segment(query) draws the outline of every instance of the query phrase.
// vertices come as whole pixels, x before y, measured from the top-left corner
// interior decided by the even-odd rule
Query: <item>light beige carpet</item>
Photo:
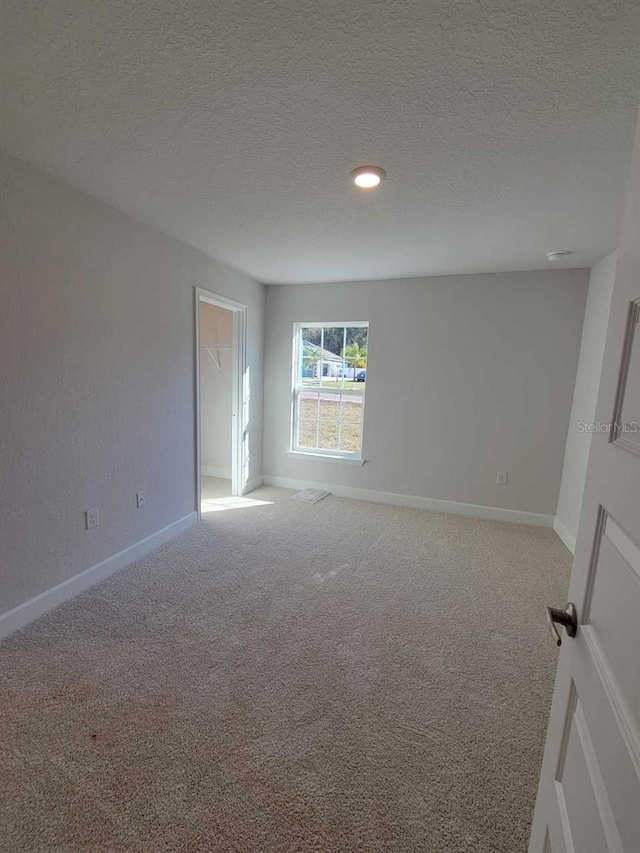
[[[292,492],[263,488],[250,496],[269,503],[209,511],[204,523],[0,645],[1,687],[0,849],[10,851],[208,851],[258,853],[305,851],[517,853],[526,849],[557,654],[544,621],[544,604],[565,602],[570,556],[553,531],[331,498],[313,506],[289,499]]]

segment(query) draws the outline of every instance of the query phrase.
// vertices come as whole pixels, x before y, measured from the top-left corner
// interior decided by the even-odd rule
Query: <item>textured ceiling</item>
[[[0,147],[265,282],[303,282],[541,268],[548,250],[571,247],[576,254],[558,266],[587,266],[616,246],[640,83],[640,4],[635,0],[220,0],[3,0],[0,16]],[[348,183],[348,171],[365,162],[386,168],[390,179],[376,193],[362,194]]]

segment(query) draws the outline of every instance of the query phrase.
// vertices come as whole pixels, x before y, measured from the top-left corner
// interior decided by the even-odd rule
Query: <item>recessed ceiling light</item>
[[[555,250],[557,251],[548,252],[546,255],[548,261],[553,262],[561,259],[567,256],[572,254],[572,251],[568,250]]]
[[[385,170],[379,167],[373,166],[362,166],[353,170],[350,174],[350,176],[356,186],[361,189],[372,189],[377,188],[380,184],[387,176]]]

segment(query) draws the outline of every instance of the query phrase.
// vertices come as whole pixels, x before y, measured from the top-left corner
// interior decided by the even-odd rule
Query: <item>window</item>
[[[368,322],[346,323],[297,323],[294,327],[293,414],[291,447],[293,451],[356,460],[362,459],[363,421],[367,372],[368,344]]]

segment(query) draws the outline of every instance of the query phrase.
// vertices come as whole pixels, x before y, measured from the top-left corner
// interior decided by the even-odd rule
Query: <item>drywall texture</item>
[[[267,287],[265,371],[265,474],[324,483],[549,514],[555,513],[587,291],[588,271],[568,270],[321,285]],[[290,432],[292,326],[295,321],[369,320],[370,338],[364,432],[364,467],[290,456],[287,451]],[[497,470],[509,472],[509,486],[496,485]]]
[[[201,404],[201,461],[203,473],[231,479],[232,451],[232,399],[233,365],[232,343],[233,315],[231,311],[200,301],[200,376]]]
[[[252,383],[250,430],[251,478],[262,474],[262,417],[263,287],[202,254],[5,155],[0,156],[0,273],[2,304],[0,327],[0,475],[3,505],[0,514],[0,613],[145,537],[195,509],[194,406],[194,285],[199,285],[248,304],[248,354]],[[99,507],[100,526],[85,533],[83,510]],[[135,492],[145,489],[149,506],[136,510]]]
[[[266,2],[187,0],[101,0],[4,0],[2,6],[0,147],[264,281],[294,283],[539,268],[549,249],[572,248],[568,266],[589,267],[617,245],[640,83],[640,5],[637,0],[482,0],[347,0],[273,0]],[[386,168],[390,178],[377,194],[358,194],[348,180],[350,169],[370,162]]]
[[[563,539],[570,547],[575,544],[592,436],[586,425],[594,423],[604,352],[604,348],[616,266],[617,252],[613,252],[593,267],[590,278],[573,400],[567,437],[556,519],[562,526]]]

